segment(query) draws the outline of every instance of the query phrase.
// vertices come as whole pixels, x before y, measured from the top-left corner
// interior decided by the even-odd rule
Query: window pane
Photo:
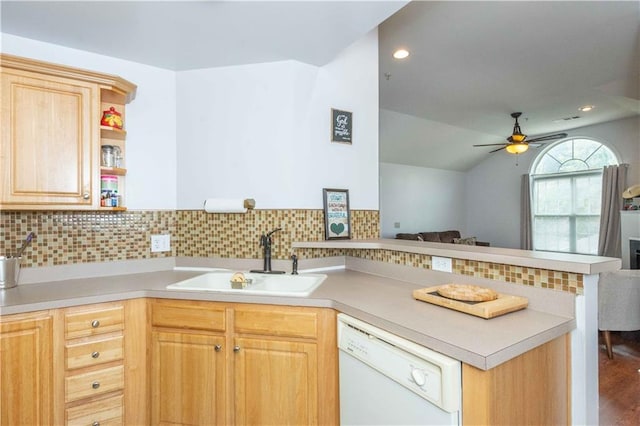
[[[573,142],[574,141],[570,140],[559,144],[550,149],[545,155],[550,155],[557,159],[561,164],[573,158]]]
[[[571,214],[571,183],[570,179],[564,178],[556,179],[542,179],[534,181],[534,198],[535,214]]]
[[[574,158],[584,160],[588,158],[597,150],[603,145],[595,141],[587,139],[575,139],[573,147],[574,147]]]
[[[604,146],[602,146],[599,150],[594,153],[594,155],[587,160],[590,169],[598,169],[603,167],[609,165],[617,164],[617,160],[615,156],[611,150]]]
[[[588,165],[584,161],[577,159],[572,159],[565,162],[559,167],[558,171],[566,173],[567,172],[572,172],[588,170]]]
[[[596,255],[597,251],[599,235],[599,217],[576,217],[576,252],[579,253]]]
[[[570,235],[570,219],[567,217],[536,217],[534,220],[534,250],[541,250],[569,252],[571,250]]]
[[[601,195],[602,175],[600,174],[595,176],[581,176],[575,177],[575,213],[583,215],[599,215],[601,208]]]
[[[546,155],[539,161],[534,174],[545,174],[556,173],[561,164],[554,158],[550,156]]]

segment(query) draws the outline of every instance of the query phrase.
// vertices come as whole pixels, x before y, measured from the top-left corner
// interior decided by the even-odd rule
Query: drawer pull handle
[[[234,346],[233,351],[237,353],[238,352],[240,351],[240,346],[236,346],[238,345]]]
[[[94,421],[92,424],[92,426],[100,426],[100,422],[98,421]]]
[[[91,322],[91,326],[94,328],[96,328],[100,326],[100,321],[98,320],[94,320]]]
[[[93,357],[91,358],[97,359],[100,355],[101,354],[97,351],[93,351],[95,352],[92,352],[91,356]]]
[[[216,352],[220,352],[222,348],[222,346],[218,344],[214,346],[214,348]]]
[[[100,382],[96,381],[94,381],[91,386],[92,386],[93,389],[98,389],[100,386]]]

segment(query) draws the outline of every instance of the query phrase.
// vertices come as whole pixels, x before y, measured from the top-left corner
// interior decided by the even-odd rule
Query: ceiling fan
[[[530,145],[533,146],[540,146],[545,142],[566,137],[568,133],[560,133],[543,136],[527,140],[527,135],[523,134],[517,119],[523,114],[520,112],[511,113],[511,117],[515,119],[515,122],[512,135],[507,138],[508,143],[473,145],[474,147],[491,146],[501,146],[500,148],[490,151],[490,153],[496,152],[505,149],[508,153],[515,154],[521,154],[527,151]]]

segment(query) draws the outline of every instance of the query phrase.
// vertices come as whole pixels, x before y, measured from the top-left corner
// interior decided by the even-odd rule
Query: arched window
[[[531,169],[533,229],[533,249],[538,250],[590,254],[597,254],[601,201],[602,171],[604,166],[618,164],[617,157],[608,147],[594,140],[583,138],[575,138],[556,142],[541,153],[535,161]]]

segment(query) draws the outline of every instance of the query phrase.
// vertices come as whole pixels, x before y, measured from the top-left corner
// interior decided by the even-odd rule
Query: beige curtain
[[[598,248],[598,255],[610,257],[621,257],[621,241],[620,214],[623,204],[622,194],[626,187],[627,164],[622,164],[618,166],[605,166],[603,170],[602,183],[601,206],[600,224]]]
[[[521,178],[521,224],[520,229],[521,249],[526,250],[533,250],[532,224],[531,199],[530,180],[530,175],[525,173]]]

